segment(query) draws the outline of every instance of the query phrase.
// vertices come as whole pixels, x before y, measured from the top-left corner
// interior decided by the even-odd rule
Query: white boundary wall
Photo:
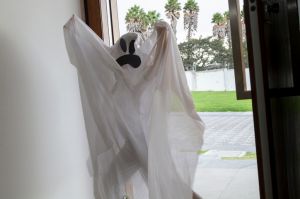
[[[202,71],[197,72],[191,71],[186,71],[186,75],[189,88],[193,91],[235,91],[235,83],[234,70],[232,69],[214,69],[216,70]],[[249,90],[251,89],[250,85],[250,81],[249,70],[247,67],[246,71],[246,75],[247,89]]]

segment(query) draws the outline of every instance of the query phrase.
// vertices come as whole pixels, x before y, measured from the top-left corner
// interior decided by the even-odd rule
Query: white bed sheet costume
[[[192,188],[198,157],[196,151],[201,148],[204,129],[204,124],[195,111],[191,95],[188,88],[182,62],[173,31],[168,23],[161,21],[156,22],[152,35],[144,41],[135,33],[127,33],[111,47],[107,45],[78,17],[73,16],[64,27],[65,40],[71,63],[77,68],[87,133],[91,151],[91,160],[92,164],[96,199],[122,199],[126,193],[125,188],[129,181],[132,186],[134,199],[191,199],[193,193]],[[139,57],[140,65],[136,61],[132,65],[126,64],[121,66],[117,60],[124,55],[134,55]]]

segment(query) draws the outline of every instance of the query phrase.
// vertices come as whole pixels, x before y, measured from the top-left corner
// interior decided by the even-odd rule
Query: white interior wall
[[[88,146],[84,126],[76,72],[74,67],[70,65],[65,48],[63,36],[63,25],[74,13],[82,17],[82,0],[0,0],[0,199],[91,199],[93,194],[91,178],[87,170]]]

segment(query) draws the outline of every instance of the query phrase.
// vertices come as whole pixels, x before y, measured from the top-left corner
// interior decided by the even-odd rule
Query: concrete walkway
[[[244,113],[200,113],[201,117],[206,124],[206,130],[204,138],[205,142],[202,150],[208,150],[200,156],[195,178],[194,189],[199,194],[205,199],[259,199],[259,194],[257,164],[255,159],[239,160],[235,157],[241,157],[247,152],[255,152],[255,146],[252,113],[248,112]],[[234,160],[224,160],[224,157],[233,157],[233,159]]]

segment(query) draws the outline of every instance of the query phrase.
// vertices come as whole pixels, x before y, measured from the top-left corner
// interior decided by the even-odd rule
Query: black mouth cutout
[[[129,49],[129,54],[128,54],[121,56],[117,59],[116,60],[120,66],[125,66],[123,65],[128,64],[130,65],[134,68],[138,68],[141,64],[141,60],[139,56],[133,54],[135,53],[135,49],[134,44],[135,40],[131,40],[130,42]],[[127,52],[127,46],[126,42],[122,37],[120,40],[120,46],[123,52]]]

